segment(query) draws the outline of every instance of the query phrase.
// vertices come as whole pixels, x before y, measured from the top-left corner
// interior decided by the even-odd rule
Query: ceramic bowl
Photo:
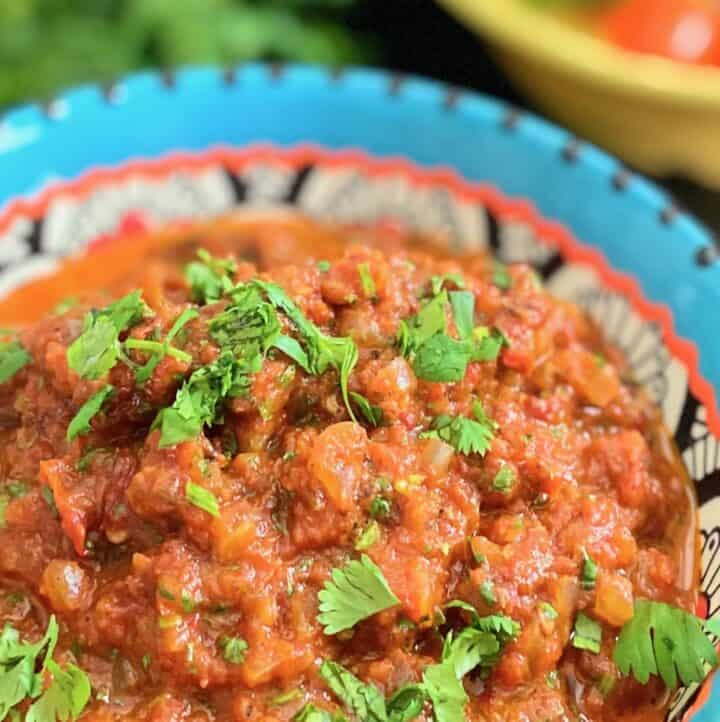
[[[213,216],[237,208],[291,208],[322,219],[349,221],[395,220],[424,231],[439,231],[453,248],[491,248],[502,260],[531,262],[555,294],[581,304],[627,354],[636,375],[663,410],[699,495],[702,532],[702,615],[720,615],[720,419],[716,398],[720,383],[720,263],[710,235],[649,182],[628,173],[618,162],[549,124],[484,98],[423,80],[363,70],[332,73],[319,68],[252,65],[226,71],[210,68],[189,69],[170,75],[148,73],[132,76],[108,91],[88,86],[67,93],[45,108],[27,106],[7,113],[0,124],[0,295],[48,272],[64,257],[116,236],[126,237],[172,221]],[[670,718],[709,722],[720,718],[720,682],[678,691]]]
[[[688,177],[713,188],[720,188],[720,68],[690,66],[660,58],[626,52],[589,35],[533,7],[528,0],[439,0],[444,6],[487,38],[498,60],[516,87],[546,112],[584,137],[591,139],[645,172],[661,175],[679,175]]]

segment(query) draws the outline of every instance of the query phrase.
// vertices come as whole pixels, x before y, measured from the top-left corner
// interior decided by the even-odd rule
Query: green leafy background
[[[372,62],[376,55],[372,43],[359,33],[348,29],[348,18],[355,0],[0,0],[0,107],[28,99],[48,99],[58,90],[69,85],[90,81],[108,82],[128,71],[148,67],[168,67],[191,63],[233,63],[251,59],[294,60],[331,64]]]

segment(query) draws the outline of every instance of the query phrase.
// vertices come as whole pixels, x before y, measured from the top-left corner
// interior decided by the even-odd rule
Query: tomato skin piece
[[[660,56],[681,62],[706,65],[720,65],[720,11],[698,0],[628,0],[613,7],[600,17],[600,34],[612,43],[622,48],[635,52]]]

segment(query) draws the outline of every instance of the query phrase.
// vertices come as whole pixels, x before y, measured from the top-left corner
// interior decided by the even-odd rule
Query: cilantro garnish
[[[379,525],[377,521],[371,521],[358,537],[354,547],[358,551],[365,551],[379,541],[381,534]]]
[[[318,621],[323,625],[325,634],[332,635],[351,628],[359,622],[379,612],[397,605],[401,602],[393,593],[381,571],[365,554],[360,560],[351,560],[341,568],[332,569],[332,579],[326,582],[323,589],[318,593],[319,609]]]
[[[428,692],[423,684],[408,684],[399,689],[386,700],[375,685],[364,683],[347,669],[334,662],[325,660],[318,671],[331,690],[344,705],[354,718],[366,722],[409,722],[419,715],[428,696]]]
[[[583,589],[588,591],[594,589],[598,574],[598,565],[583,549],[583,555],[584,557],[581,571],[580,584]]]
[[[376,285],[374,280],[368,263],[362,263],[357,266],[357,268],[363,292],[366,298],[371,299],[377,299],[377,294]]]
[[[507,340],[501,332],[483,327],[474,327],[474,295],[467,291],[441,291],[424,305],[416,315],[400,323],[396,341],[401,354],[411,360],[417,378],[435,382],[454,382],[462,380],[471,361],[486,361],[496,359]],[[460,339],[452,338],[447,332],[447,310],[449,304]]]
[[[474,297],[472,293],[468,291],[454,291],[449,293],[449,298],[455,324],[461,338],[467,338],[472,334],[474,326]]]
[[[381,496],[373,497],[372,503],[371,501],[369,512],[372,517],[377,518],[385,518],[390,515],[392,508],[391,502],[387,499]]]
[[[360,394],[355,392],[350,392],[349,396],[370,426],[378,427],[383,424],[384,414],[382,408],[371,404],[367,398]]]
[[[416,315],[400,323],[397,335],[397,344],[401,354],[407,358],[412,358],[421,346],[436,334],[446,332],[446,307],[448,300],[447,293],[443,291],[424,304]]]
[[[18,340],[0,343],[0,384],[8,381],[20,370],[31,361],[31,357]]]
[[[441,383],[457,382],[464,378],[471,355],[470,344],[466,341],[459,341],[442,333],[435,335],[420,346],[413,360],[413,369],[417,377],[424,380]]]
[[[280,335],[281,327],[274,307],[265,301],[259,289],[252,285],[246,284],[238,287],[232,291],[232,304],[209,322],[210,333],[221,348],[243,349],[247,355],[247,347],[251,346],[258,353],[264,353],[271,348]]]
[[[512,286],[512,279],[509,274],[507,266],[499,262],[495,262],[492,278],[493,283],[499,290],[509,290]]]
[[[387,718],[385,699],[379,690],[373,684],[365,684],[353,674],[337,663],[325,659],[320,668],[319,673],[333,692],[356,718],[365,722],[385,722]]]
[[[186,489],[186,497],[189,503],[206,512],[214,517],[220,517],[219,508],[217,499],[213,493],[203,487],[192,482],[187,482]]]
[[[49,722],[74,720],[81,714],[90,698],[91,690],[90,682],[85,672],[73,664],[68,664],[64,670],[52,660],[46,662],[46,670],[52,674],[53,679],[51,684],[28,710],[24,722]]]
[[[261,369],[263,357],[255,347],[246,352],[235,354],[230,350],[224,350],[214,362],[198,369],[187,379],[177,393],[173,405],[160,411],[153,425],[161,429],[160,447],[171,446],[196,436],[201,432],[204,426],[215,423],[219,415],[221,402],[230,397],[245,396],[249,392],[252,375]]]
[[[184,327],[188,323],[199,315],[195,309],[187,308],[178,317],[169,331],[164,342],[139,339],[129,339],[124,343],[127,348],[149,352],[152,356],[144,365],[136,369],[135,374],[136,382],[140,384],[148,380],[152,375],[156,367],[165,355],[169,355],[188,364],[192,359],[191,355],[169,345]]]
[[[104,387],[88,399],[79,410],[71,421],[68,427],[66,436],[68,441],[71,441],[80,435],[88,433],[91,429],[90,422],[92,419],[101,409],[106,400],[114,393],[114,387],[111,385],[105,385]]]
[[[62,315],[73,308],[78,305],[78,298],[70,296],[63,299],[52,309],[51,313],[54,315]]]
[[[546,619],[551,621],[556,619],[559,617],[559,613],[557,611],[549,602],[542,601],[539,606],[541,611],[543,615]]]
[[[576,619],[572,639],[572,644],[576,649],[587,650],[596,654],[599,653],[602,639],[602,629],[599,623],[591,619],[583,613],[579,613]]]
[[[678,676],[684,685],[703,682],[710,668],[718,666],[718,653],[706,635],[705,630],[715,633],[719,631],[715,622],[704,622],[694,615],[679,608],[662,603],[640,599],[635,602],[635,613],[632,619],[623,626],[614,653],[614,661],[621,673],[626,676],[631,674],[642,684],[646,684],[651,675],[659,675],[670,690],[678,685]]]
[[[489,450],[492,439],[497,426],[485,413],[480,403],[476,400],[473,405],[473,411],[475,419],[445,415],[438,416],[433,422],[430,430],[421,434],[421,438],[437,438],[453,446],[458,452],[466,455],[475,454],[482,456]]]
[[[311,703],[307,703],[292,719],[293,722],[347,722],[345,716],[339,713],[332,712],[318,707]]]
[[[515,473],[511,467],[503,464],[495,476],[492,483],[492,490],[505,494],[509,493],[512,489],[515,483]]]
[[[25,717],[26,722],[51,722],[75,719],[81,714],[89,699],[91,690],[87,675],[72,663],[63,669],[52,658],[59,634],[59,630],[55,617],[51,616],[44,636],[36,643],[21,642],[18,632],[7,623],[0,636],[0,719],[5,719],[8,715],[20,717],[13,708],[27,698],[36,700],[27,710]],[[45,689],[46,673],[52,674],[52,683]]]
[[[442,290],[445,283],[453,283],[458,289],[464,289],[465,287],[464,279],[460,273],[449,273],[442,275],[435,275],[431,277],[431,292],[433,296],[437,296]]]
[[[140,322],[148,312],[148,308],[142,299],[140,291],[136,290],[103,309],[98,311],[94,310],[85,315],[82,334],[67,348],[67,364],[82,377],[89,379],[98,379],[111,370],[123,352],[119,342],[119,334]]]
[[[432,665],[426,669],[423,675],[423,685],[432,703],[435,722],[459,722],[465,719],[464,708],[468,698],[462,683],[458,678],[452,660],[441,664]]]
[[[320,669],[320,675],[354,718],[367,722],[409,722],[421,714],[425,701],[431,701],[435,722],[459,722],[464,719],[464,706],[468,699],[461,678],[477,667],[487,670],[496,663],[503,647],[518,636],[521,627],[511,619],[500,615],[480,617],[475,608],[463,601],[456,600],[445,606],[459,608],[471,614],[471,624],[455,635],[451,631],[445,639],[440,662],[425,667],[421,683],[409,684],[399,689],[386,700],[374,685],[364,683],[348,670],[333,661],[324,661]]]
[[[471,627],[480,631],[492,633],[498,640],[501,646],[518,637],[521,629],[519,623],[507,616],[495,614],[486,616],[480,616],[476,609],[471,605],[461,600],[453,600],[445,605],[445,609],[457,608],[469,613],[471,618],[470,625]]]
[[[497,604],[497,598],[495,592],[493,581],[487,580],[482,583],[480,590],[480,594],[483,599],[488,606],[492,607]]]
[[[324,333],[306,317],[280,286],[270,282],[256,279],[249,282],[264,292],[270,303],[291,321],[300,335],[303,345],[296,342],[292,345],[290,337],[284,336],[275,345],[299,364],[305,371],[314,375],[322,375],[330,366],[339,372],[342,397],[351,419],[356,420],[354,413],[350,405],[348,387],[349,376],[358,361],[358,350],[353,340],[349,337],[333,337]]]
[[[193,300],[202,304],[212,303],[221,299],[233,286],[232,277],[238,268],[232,260],[214,258],[206,249],[201,249],[196,252],[199,259],[188,264],[185,269],[185,277],[190,287]]]
[[[245,659],[246,653],[249,647],[248,643],[242,637],[222,637],[220,641],[220,645],[223,650],[223,656],[225,660],[232,664],[242,664]]]

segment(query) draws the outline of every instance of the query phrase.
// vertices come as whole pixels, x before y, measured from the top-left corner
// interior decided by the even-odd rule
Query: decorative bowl
[[[498,60],[516,86],[546,112],[584,137],[591,139],[645,172],[661,175],[684,175],[711,187],[720,188],[720,68],[698,67],[620,50],[541,11],[524,0],[440,0],[445,7],[487,37]]]
[[[453,248],[491,247],[503,260],[533,263],[554,293],[582,304],[616,344],[625,349],[637,377],[662,407],[666,424],[673,432],[699,496],[703,546],[701,614],[720,615],[720,417],[717,404],[720,375],[717,309],[720,305],[720,256],[710,234],[650,183],[627,172],[618,162],[547,123],[484,98],[424,80],[364,70],[331,73],[319,68],[252,65],[226,71],[210,68],[187,69],[173,75],[135,74],[107,91],[89,86],[68,92],[46,108],[29,106],[10,111],[0,123],[0,297],[20,285],[30,289],[63,258],[118,235],[132,243],[132,234],[168,222],[216,215],[236,208],[293,208],[319,218],[348,221],[398,220],[414,228],[441,233]],[[709,722],[720,716],[720,681],[677,692],[670,718]]]

